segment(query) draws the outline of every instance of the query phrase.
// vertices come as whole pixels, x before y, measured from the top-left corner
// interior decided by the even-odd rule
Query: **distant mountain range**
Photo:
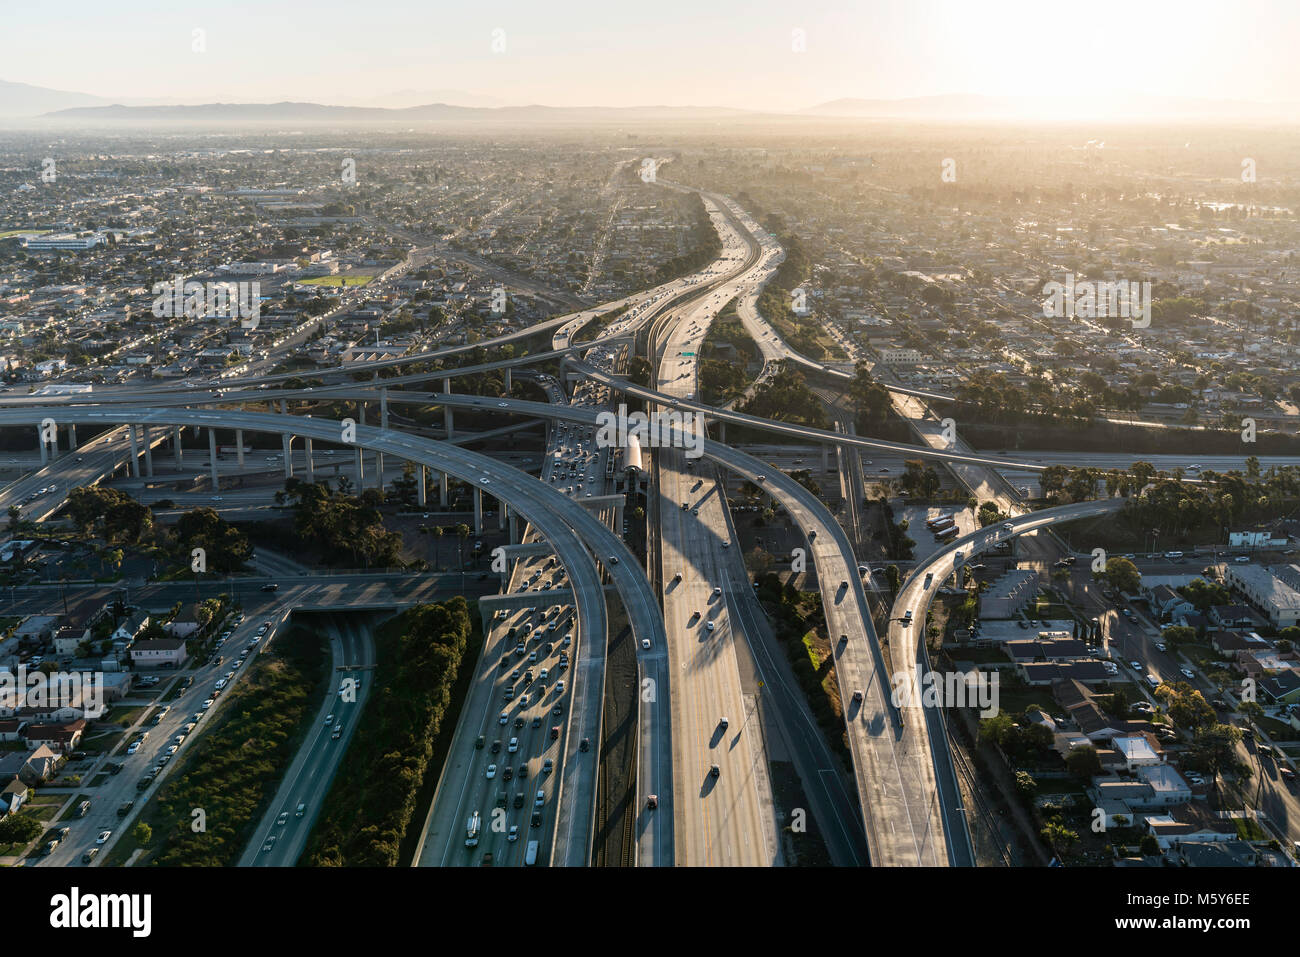
[[[813,119],[885,118],[931,120],[1146,118],[1173,120],[1277,120],[1300,123],[1300,102],[1270,103],[1140,95],[1106,95],[1094,97],[1000,97],[960,94],[894,99],[836,99],[796,112],[767,112],[705,106],[563,107],[503,105],[492,97],[455,90],[405,90],[339,105],[302,102],[177,104],[173,98],[119,101],[0,80],[0,119],[119,126],[135,122],[171,126],[206,125],[442,124],[537,125],[761,119],[780,116]]]
[[[92,95],[55,90],[19,83],[0,80],[0,117],[30,117],[56,110],[109,104],[111,101]]]
[[[422,123],[543,125],[717,119],[746,115],[745,111],[707,107],[638,106],[625,108],[521,106],[493,107],[466,107],[439,103],[396,109],[378,107],[336,106],[298,102],[224,104],[140,106],[112,105],[69,108],[45,113],[39,119],[93,125],[132,122],[164,125],[367,124],[400,125]]]
[[[984,119],[1038,117],[1049,119],[1151,117],[1170,119],[1281,119],[1300,120],[1300,102],[1276,103],[1135,94],[1106,94],[1088,97],[1060,97],[1038,96],[1004,97],[958,94],[896,99],[865,99],[847,98],[826,102],[802,111],[802,115],[823,117]]]

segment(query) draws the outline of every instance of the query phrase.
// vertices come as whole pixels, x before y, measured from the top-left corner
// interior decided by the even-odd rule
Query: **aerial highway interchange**
[[[132,478],[154,474],[155,447],[183,428],[207,433],[211,455],[189,452],[220,489],[215,435],[270,433],[283,437],[285,474],[309,477],[336,452],[418,465],[421,503],[431,476],[444,492],[449,476],[472,486],[478,534],[484,497],[496,501],[511,530],[500,600],[483,598],[484,649],[418,842],[417,866],[522,865],[580,866],[591,862],[597,822],[607,641],[611,638],[606,582],[615,590],[631,630],[638,677],[637,759],[628,861],[645,866],[767,866],[783,864],[782,830],[791,809],[777,809],[769,773],[770,749],[793,750],[805,793],[836,863],[884,866],[971,866],[975,860],[942,714],[895,703],[882,646],[888,644],[894,669],[928,670],[921,627],[937,584],[1004,539],[1026,535],[1025,548],[1056,552],[1038,532],[1121,507],[1119,498],[1032,512],[1004,476],[1041,474],[1047,464],[948,443],[934,411],[948,396],[887,383],[898,414],[913,427],[920,444],[898,443],[774,421],[702,402],[697,359],[712,321],[733,298],[768,367],[788,360],[841,383],[852,374],[806,358],[785,344],[754,307],[757,294],[781,262],[781,247],[727,196],[702,194],[723,252],[709,267],[634,296],[577,311],[474,346],[484,351],[549,332],[548,349],[471,366],[433,365],[468,352],[468,345],[348,366],[349,381],[294,387],[291,374],[244,375],[175,387],[109,388],[61,396],[0,396],[0,426],[55,427],[68,435],[69,448],[0,494],[34,521],[53,515],[70,489],[108,479],[126,464]],[[633,469],[628,448],[597,443],[599,424],[631,400],[656,413],[697,416],[711,428],[732,424],[857,456],[870,450],[945,464],[981,500],[995,501],[1012,520],[953,540],[912,568],[879,635],[867,595],[881,586],[861,569],[841,523],[815,495],[785,472],[709,436],[692,455],[689,425],[670,432],[662,447],[641,447]],[[747,480],[783,508],[799,531],[832,638],[852,774],[841,774],[775,644],[736,540],[727,483]],[[291,866],[302,851],[316,808],[347,744],[331,746],[323,717],[284,780],[241,864]],[[442,407],[450,440],[455,410],[472,409],[547,424],[539,474],[389,424],[389,407]],[[537,366],[560,359],[560,379],[545,378],[549,403],[451,393],[452,378]],[[652,533],[644,569],[618,532],[636,495],[646,495]],[[330,623],[333,653],[349,666],[369,666],[371,651],[355,621]],[[296,412],[312,401],[355,402],[362,418],[345,437],[338,421]],[[641,342],[653,377],[643,386],[628,377]],[[586,342],[574,337],[612,312],[617,318]],[[76,446],[75,427],[102,433]],[[380,425],[365,424],[365,406],[380,413]]]

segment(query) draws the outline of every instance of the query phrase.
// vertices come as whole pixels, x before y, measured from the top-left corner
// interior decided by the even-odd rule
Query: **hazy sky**
[[[1079,95],[1121,91],[1271,101],[1300,99],[1300,0],[841,0],[651,0],[645,3],[580,0],[454,0],[212,0],[61,0],[59,4],[6,3],[0,79],[118,98],[176,98],[187,102],[301,100],[332,103],[365,101],[401,90],[461,90],[513,104],[584,105],[711,105],[788,110],[842,97],[891,98],[949,93]],[[206,53],[192,51],[194,29],[206,30]],[[795,29],[805,31],[806,53],[792,50]],[[493,52],[494,30],[503,30],[504,52]]]

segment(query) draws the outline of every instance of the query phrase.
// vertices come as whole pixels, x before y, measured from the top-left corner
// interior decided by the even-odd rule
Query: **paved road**
[[[306,731],[306,737],[240,859],[239,866],[294,866],[305,848],[310,833],[362,715],[373,682],[374,650],[369,621],[358,621],[354,616],[328,616],[323,623],[330,644],[331,670],[325,681],[326,694]],[[266,842],[274,836],[270,851],[265,849]],[[340,728],[340,738],[333,737],[335,727]]]
[[[923,689],[930,669],[924,643],[926,614],[937,588],[960,564],[968,562],[976,555],[993,548],[1000,541],[1061,523],[1115,511],[1123,506],[1124,499],[1085,502],[1034,512],[1007,520],[1013,529],[1007,530],[1001,522],[961,536],[917,565],[898,594],[890,613],[888,637],[895,674],[910,671],[914,688]],[[974,856],[947,738],[946,721],[942,708],[920,707],[917,702],[905,700],[900,704],[904,742],[912,742],[914,736],[925,735],[928,739],[927,749],[933,753],[934,773],[939,793],[943,827],[950,836],[949,847],[954,865],[974,866]]]
[[[141,792],[136,785],[147,772],[158,765],[160,757],[190,722],[197,724],[180,748],[191,748],[195,735],[203,733],[215,713],[221,709],[231,688],[240,681],[247,667],[232,667],[241,650],[249,645],[263,621],[272,623],[268,636],[253,646],[256,654],[274,634],[287,612],[254,613],[249,609],[243,622],[216,652],[226,661],[183,671],[180,675],[163,682],[156,697],[128,696],[121,704],[162,700],[176,683],[193,677],[192,686],[167,703],[169,709],[158,724],[152,723],[156,710],[145,712],[113,753],[103,756],[101,763],[122,763],[122,770],[93,791],[92,807],[84,819],[69,822],[73,832],[51,855],[39,861],[44,866],[59,866],[80,863],[83,852],[95,846],[96,835],[107,829],[113,833],[92,864],[99,866],[122,834],[130,830],[147,799],[152,798],[175,765],[168,761],[149,787]],[[217,680],[234,670],[228,686],[209,709],[202,707]],[[125,754],[127,747],[144,730],[150,734],[135,754]],[[118,816],[117,809],[129,800],[136,803],[125,816]]]
[[[746,639],[731,616],[722,586],[734,587],[724,565],[731,541],[723,488],[679,448],[656,450],[659,528],[665,622],[669,633],[668,654],[672,677],[672,709],[676,861],[684,866],[768,866],[781,863],[761,720],[756,719],[756,701],[742,687],[737,648]],[[675,314],[663,348],[658,386],[666,395],[687,396],[697,392],[697,360],[682,353],[697,352],[711,322],[730,295],[727,284]],[[726,251],[739,252],[744,244],[720,219],[715,221]]]

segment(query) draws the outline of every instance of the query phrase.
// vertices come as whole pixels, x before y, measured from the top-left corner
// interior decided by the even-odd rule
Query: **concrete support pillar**
[[[183,452],[182,445],[183,427],[175,427],[173,437],[174,464],[178,470],[183,468]]]
[[[482,492],[480,488],[475,485],[473,497],[473,532],[477,536],[482,534]]]
[[[358,456],[359,470],[358,485],[357,489],[358,493],[364,488],[364,451],[358,446]],[[358,425],[364,426],[366,423],[366,408],[364,400],[358,400]],[[382,476],[379,483],[382,486]]]
[[[154,476],[152,453],[152,438],[150,426],[142,426],[144,446],[145,470],[146,477],[151,478]]]
[[[217,453],[216,434],[214,429],[208,427],[208,435],[210,455],[211,482],[213,491],[219,490],[219,479],[217,463]]]
[[[453,414],[450,406],[444,404],[444,419],[445,437],[449,442],[454,437]],[[443,390],[444,394],[450,394],[451,390],[450,383],[450,377],[443,379]]]
[[[417,486],[418,504],[422,507],[427,506],[427,470],[425,466],[421,464],[417,466]]]
[[[244,467],[244,441],[242,429],[237,429],[235,434],[237,455],[237,464],[241,471]]]
[[[507,505],[505,499],[498,499],[497,522],[497,526],[498,530],[503,530],[506,528],[507,514]]]
[[[129,473],[129,477],[135,478],[139,478],[139,452],[138,443],[135,426],[128,426],[128,432],[131,454]]]
[[[309,484],[314,482],[313,442],[310,437],[304,438],[305,450],[306,478]]]
[[[44,431],[40,425],[37,426],[38,436],[38,443],[40,451],[41,465],[44,466],[49,463],[49,451],[45,437]],[[132,431],[132,438],[134,438],[134,434]]]
[[[285,432],[282,436],[282,445],[284,462],[285,478],[293,477],[292,442],[293,436]]]
[[[69,440],[69,451],[76,451],[77,447],[76,428],[75,424],[69,424],[68,428]]]
[[[830,448],[826,445],[822,445],[822,471],[825,473],[830,471],[829,464],[829,458]]]
[[[381,417],[381,428],[388,429],[388,414],[387,393],[387,389],[381,389],[381,401],[380,405]],[[382,489],[384,484],[384,456],[382,452],[376,452],[377,487]]]
[[[506,393],[509,394],[512,389],[512,367],[506,367],[504,371],[504,384]]]
[[[440,505],[444,508],[448,507],[449,502],[448,481],[449,477],[446,472],[441,473],[439,488],[439,495]]]
[[[287,400],[281,399],[279,404],[280,406],[280,414],[287,414]]]

